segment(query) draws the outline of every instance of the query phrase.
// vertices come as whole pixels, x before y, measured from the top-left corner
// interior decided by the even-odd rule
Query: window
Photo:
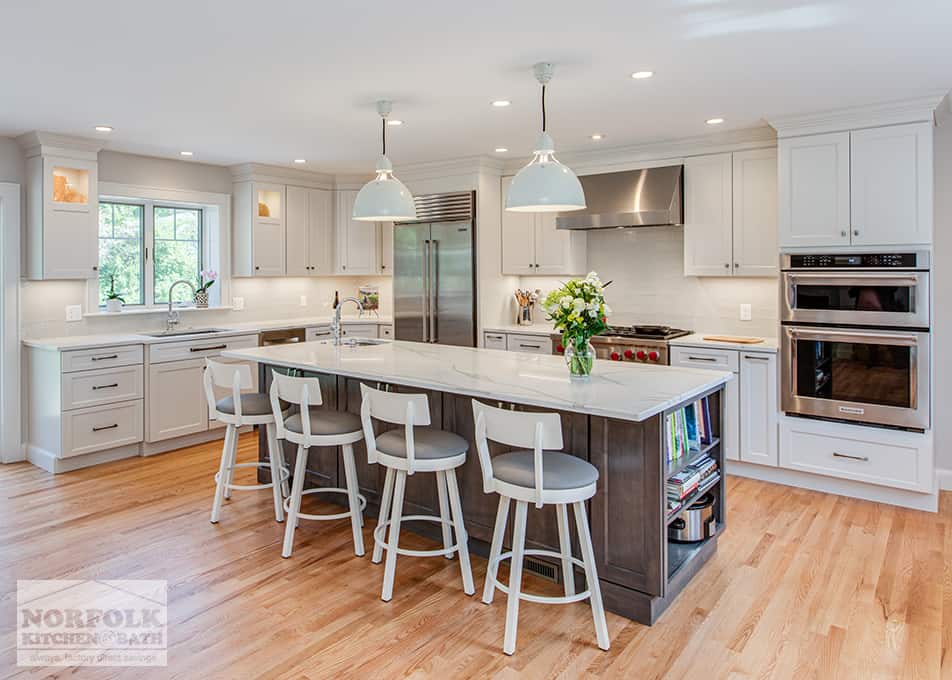
[[[143,305],[147,306],[168,304],[168,291],[173,282],[184,279],[199,286],[203,260],[203,222],[204,212],[202,208],[153,204],[148,202],[141,204],[101,200],[99,211],[99,278],[98,305],[103,306],[114,280],[115,290],[124,300],[126,305]],[[174,291],[173,303],[187,303],[191,302],[191,291],[184,285]]]

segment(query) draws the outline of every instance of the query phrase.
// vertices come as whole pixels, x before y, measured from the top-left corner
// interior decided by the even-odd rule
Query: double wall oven
[[[781,265],[781,398],[783,410],[789,414],[919,430],[930,428],[930,258],[928,250],[898,253],[784,254]]]

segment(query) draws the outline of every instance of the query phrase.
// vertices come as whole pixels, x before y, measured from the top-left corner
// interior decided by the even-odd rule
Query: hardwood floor
[[[302,522],[291,559],[280,558],[283,525],[275,524],[270,493],[237,491],[225,506],[218,526],[208,522],[221,443],[216,442],[146,459],[136,458],[54,477],[27,464],[0,466],[0,617],[0,672],[4,677],[135,678],[360,678],[427,677],[570,678],[592,676],[628,678],[951,678],[952,669],[952,495],[944,494],[938,515],[730,477],[730,527],[721,537],[717,554],[654,627],[648,628],[609,613],[611,652],[598,651],[588,603],[556,607],[522,603],[517,651],[510,659],[501,653],[506,598],[501,593],[491,607],[479,601],[486,560],[472,558],[478,596],[466,597],[461,590],[457,560],[399,558],[393,602],[379,600],[383,567],[353,556],[349,522]],[[17,578],[166,578],[169,588],[168,667],[153,669],[40,669],[15,667],[14,617]],[[253,460],[257,441],[249,434],[241,438],[239,458]],[[553,584],[526,575],[525,588],[553,592]],[[408,547],[434,547],[429,541],[404,532]],[[369,547],[374,520],[369,518],[363,531]]]

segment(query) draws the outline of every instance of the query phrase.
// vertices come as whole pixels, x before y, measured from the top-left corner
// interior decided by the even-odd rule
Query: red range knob
[[[654,362],[658,361],[659,357],[659,356],[658,352],[654,351],[650,351],[648,355],[649,360]]]
[[[620,361],[621,357],[618,353],[613,351],[610,356],[610,359],[614,361]]]
[[[564,354],[564,346],[560,343],[556,345],[556,352],[560,354]]]
[[[638,350],[636,355],[638,360],[643,361],[645,361],[647,356],[645,351],[641,350]]]
[[[630,350],[625,350],[624,353],[624,357],[629,360],[633,359],[634,355],[634,353]]]

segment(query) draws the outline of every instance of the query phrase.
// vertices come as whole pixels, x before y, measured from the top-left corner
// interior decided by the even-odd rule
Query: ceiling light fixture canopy
[[[403,221],[416,219],[416,211],[413,196],[406,186],[393,176],[392,165],[386,154],[386,141],[387,117],[392,109],[392,103],[388,100],[379,100],[376,107],[382,120],[382,153],[376,165],[377,176],[363,186],[356,197],[352,215],[356,221]]]
[[[583,189],[575,173],[556,159],[554,155],[554,142],[547,129],[545,96],[546,88],[552,77],[554,69],[553,63],[539,62],[533,67],[534,75],[542,87],[542,131],[535,146],[533,159],[516,174],[510,185],[505,206],[507,211],[540,213],[545,212],[560,212],[584,209],[586,205]]]

